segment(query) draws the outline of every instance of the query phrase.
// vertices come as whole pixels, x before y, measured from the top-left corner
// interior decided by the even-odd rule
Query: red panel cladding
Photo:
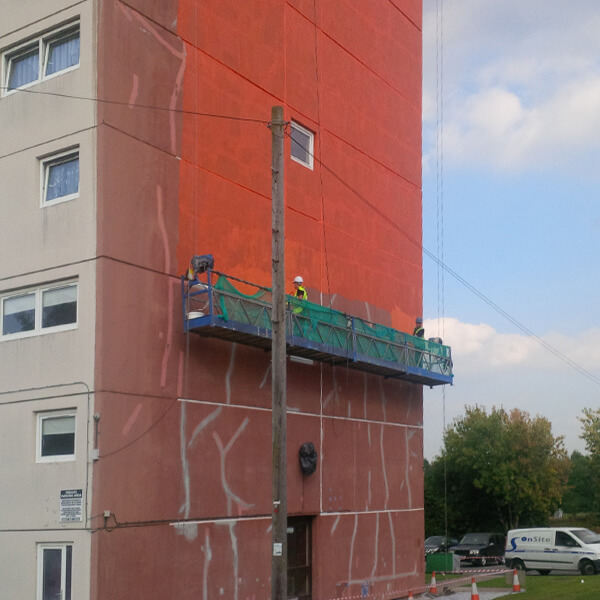
[[[223,72],[230,71],[253,85],[266,91],[274,97],[283,98],[284,67],[284,38],[286,30],[284,26],[284,13],[285,3],[278,0],[223,0],[204,2],[193,0],[179,0],[179,11],[178,32],[188,47],[195,47],[210,54],[216,62],[223,66]]]
[[[176,271],[175,251],[177,242],[179,213],[177,205],[179,161],[150,145],[140,143],[132,137],[110,127],[100,127],[98,134],[98,163],[101,167],[98,183],[98,255],[112,258],[175,275]],[[161,313],[161,319],[166,316],[157,298],[146,297]],[[129,280],[126,285],[131,286],[135,281]]]
[[[270,267],[271,239],[264,231],[270,231],[271,221],[271,209],[270,200],[217,174],[210,173],[182,161],[181,168],[180,222],[180,243],[177,254],[180,273],[184,272],[192,255],[210,252],[215,258],[215,266],[219,270],[257,284],[270,286]]]
[[[380,3],[374,11],[365,10],[364,0],[340,0],[334,4],[325,2],[321,4],[320,27],[342,48],[351,56],[360,58],[360,62],[372,71],[397,93],[420,110],[422,74],[421,63],[421,32],[407,14],[391,3]],[[343,19],[339,18],[340,13],[348,16]]]
[[[314,570],[313,598],[359,598],[364,596],[364,585],[368,586],[367,597],[399,598],[408,596],[409,591],[415,591],[423,587],[424,548],[423,543],[423,514],[421,510],[382,513],[344,514],[324,516],[315,520],[313,532],[314,561],[320,567]]]
[[[270,518],[240,521],[234,519],[180,527],[167,523],[152,527],[123,529],[97,532],[93,537],[93,543],[102,557],[97,597],[101,599],[130,600],[134,597],[146,600],[216,598],[267,598],[270,593]],[[133,582],[130,577],[135,574]]]
[[[409,383],[392,379],[388,379],[341,367],[332,368],[324,367],[322,380],[323,414],[332,417],[344,417],[369,421],[399,423],[420,427],[422,426],[422,389]]]
[[[289,107],[303,117],[299,121],[309,119],[313,122],[318,122],[319,117],[318,106],[318,88],[319,60],[316,50],[319,36],[315,29],[314,22],[292,9],[287,8],[286,13],[286,101]],[[310,128],[309,123],[304,124]]]
[[[115,390],[123,393],[140,394],[151,396],[176,396],[183,370],[183,357],[176,347],[181,341],[180,284],[178,280],[155,272],[108,260],[101,260],[98,265],[97,278],[98,299],[97,314],[97,331],[96,386],[98,390]]]
[[[185,49],[181,40],[166,26],[151,20],[154,13],[172,21],[173,9],[160,8],[164,3],[157,0],[144,2],[144,14],[122,2],[100,2],[100,32],[98,46],[98,97],[107,101],[98,103],[98,120],[100,124],[123,132],[142,144],[147,144],[173,155],[178,154],[181,142],[181,89],[186,64]],[[125,179],[129,174],[126,168],[129,160],[124,160],[121,177]],[[104,170],[100,167],[99,172],[101,176]]]
[[[311,475],[304,475],[301,471],[298,452],[302,444],[309,442],[313,443],[320,459],[321,455],[320,436],[320,423],[318,417],[295,414],[288,412],[287,423],[287,484],[288,514],[318,514],[320,510],[320,468],[319,463],[316,472]]]
[[[96,408],[101,416],[98,441],[100,457],[95,476],[95,499],[99,506],[109,507],[113,515],[111,525],[132,523],[257,516],[271,515],[271,413],[266,410],[255,410],[219,404],[125,395],[104,392],[98,394]],[[287,446],[288,458],[288,513],[293,514],[317,514],[319,510],[320,477],[318,472],[310,476],[304,475],[300,468],[298,452],[303,443],[312,441],[320,456],[320,420],[313,416],[290,414],[288,418]],[[100,525],[101,519],[96,517],[95,527]]]
[[[366,2],[342,0],[338,6],[318,0],[228,0],[133,3],[100,3],[98,95],[126,105],[99,105],[98,152],[98,230],[96,407],[100,415],[98,443],[101,458],[94,466],[94,515],[110,509],[121,527],[93,535],[96,581],[93,600],[131,598],[264,598],[270,594],[271,428],[270,353],[182,333],[179,279],[193,254],[212,252],[217,269],[263,285],[271,285],[271,134],[266,125],[273,105],[284,105],[286,115],[316,132],[314,171],[286,160],[286,279],[303,274],[312,300],[321,301],[321,291],[334,299],[334,306],[410,332],[421,305],[421,21],[419,0]],[[313,598],[357,597],[367,579],[371,594],[402,593],[423,580],[422,392],[420,387],[336,367],[288,363],[288,514],[320,515],[313,520]],[[299,469],[298,448],[312,440],[319,454],[318,471],[307,478]],[[133,108],[136,103],[164,107],[166,111]],[[103,529],[101,516],[92,525]]]
[[[329,39],[325,39],[323,45],[323,59],[320,68],[324,82],[322,92],[322,120],[328,130],[368,156],[370,160],[375,160],[415,185],[420,186],[421,178],[421,120],[420,103],[415,103],[393,89],[376,75]]]
[[[392,424],[374,423],[336,419],[324,420],[323,448],[323,509],[327,512],[404,510],[422,508],[422,430]]]

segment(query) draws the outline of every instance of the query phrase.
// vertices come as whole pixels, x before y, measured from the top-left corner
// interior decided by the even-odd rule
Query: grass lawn
[[[600,576],[528,576],[526,582],[526,590],[518,595],[519,600],[595,600],[600,598]]]
[[[600,575],[590,576],[571,576],[557,575],[541,576],[528,574],[524,591],[519,594],[512,595],[512,586],[507,586],[505,576],[477,582],[478,591],[488,588],[507,588],[507,598],[511,597],[515,600],[549,600],[600,600]],[[437,584],[440,585],[440,578],[436,575]],[[443,579],[449,581],[450,577]]]

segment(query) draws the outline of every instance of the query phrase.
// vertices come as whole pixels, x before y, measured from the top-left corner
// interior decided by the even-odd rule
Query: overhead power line
[[[47,96],[86,101],[125,107],[176,113],[184,115],[196,116],[257,123],[261,124],[268,125],[269,121],[264,119],[257,119],[212,113],[208,113],[153,105],[138,104],[129,102],[90,97],[29,89],[27,88],[21,89],[21,88],[13,90],[7,87],[0,86],[3,91],[13,91],[16,93],[23,93]]]
[[[422,243],[401,227],[396,222],[377,207],[335,172],[313,155],[313,159],[320,163],[322,168],[326,170],[360,200],[396,230],[404,236],[436,264],[513,325],[518,329],[529,336],[562,361],[596,384],[600,386],[600,378],[595,375],[562,353],[548,342],[540,337],[493,301],[445,263],[433,253],[423,246]],[[304,149],[310,153],[308,149]]]
[[[529,336],[563,362],[596,384],[600,386],[600,378],[589,371],[562,353],[548,342],[540,337],[480,291],[426,248],[393,220],[368,200],[333,170],[326,165],[307,148],[302,148],[318,163],[360,200],[418,248],[436,264],[518,329]],[[212,113],[197,112],[150,105],[132,104],[128,102],[49,92],[27,89],[17,89],[15,93],[27,93],[60,97],[85,101],[89,101],[149,110],[155,110],[197,116],[255,123],[269,125],[267,120]],[[9,88],[0,86],[0,89],[7,90]],[[285,134],[290,136],[289,131]]]

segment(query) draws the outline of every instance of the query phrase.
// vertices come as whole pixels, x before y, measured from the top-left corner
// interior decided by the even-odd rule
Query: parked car
[[[505,546],[505,535],[497,533],[467,533],[461,540],[459,544],[450,548],[450,551],[460,556],[461,560],[467,561],[473,564],[484,566],[491,563],[503,564],[504,560]]]
[[[431,536],[425,539],[425,555],[429,554],[443,552],[443,553],[447,552],[450,547],[458,544],[458,540],[445,536]]]
[[[600,535],[584,528],[568,527],[559,528],[538,528],[510,530],[507,537],[506,562],[510,568],[529,570],[536,570],[542,575],[546,575],[553,571],[563,571],[578,570],[584,575],[592,575],[600,572]]]

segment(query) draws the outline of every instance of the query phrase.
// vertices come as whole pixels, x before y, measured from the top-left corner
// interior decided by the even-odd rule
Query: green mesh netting
[[[443,373],[450,370],[450,348],[382,325],[372,323],[336,310],[290,296],[286,296],[288,334],[333,347],[348,354],[354,351],[360,354],[384,360],[403,363]],[[225,320],[232,320],[266,329],[272,329],[271,316],[271,304],[272,298],[270,289],[261,289],[253,294],[243,294],[226,277],[221,275],[214,286],[214,296],[215,310]]]

